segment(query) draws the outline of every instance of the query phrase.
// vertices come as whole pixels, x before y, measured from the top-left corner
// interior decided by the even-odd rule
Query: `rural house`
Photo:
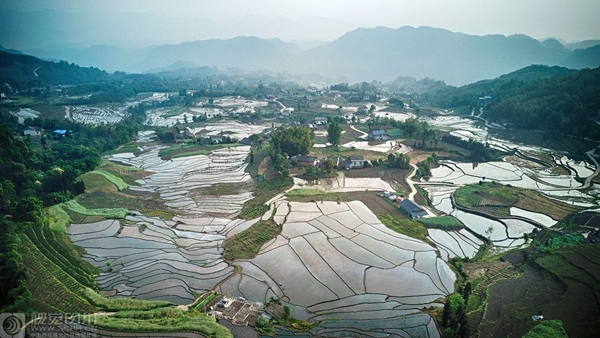
[[[209,138],[210,143],[222,143],[224,139],[225,138],[221,135],[211,135]]]
[[[315,166],[317,163],[317,158],[313,156],[310,156],[300,155],[295,157],[296,161],[297,160],[299,166]]]
[[[349,169],[364,168],[365,160],[363,156],[350,156],[346,161],[344,167],[347,169]]]
[[[37,127],[33,127],[29,126],[30,127],[26,127],[23,131],[23,135],[26,136],[38,136],[42,134],[43,129]]]
[[[367,137],[368,140],[380,141],[384,141],[389,139],[389,137],[386,132],[385,130],[374,130],[370,132]]]
[[[328,123],[328,119],[325,117],[315,117],[314,121],[316,125],[324,125]]]
[[[427,211],[422,208],[418,205],[412,201],[408,199],[405,199],[400,202],[400,207],[413,219],[422,218],[428,215]]]

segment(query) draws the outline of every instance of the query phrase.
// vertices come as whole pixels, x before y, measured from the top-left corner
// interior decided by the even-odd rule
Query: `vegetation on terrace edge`
[[[529,331],[523,338],[569,338],[564,328],[562,321],[558,320],[544,320]]]
[[[32,298],[32,292],[28,286],[33,277],[30,267],[42,265],[24,264],[25,257],[32,258],[43,254],[62,271],[87,287],[96,287],[92,277],[96,271],[77,257],[78,250],[74,249],[63,232],[50,230],[49,226],[43,224],[44,220],[49,221],[52,214],[53,230],[64,230],[65,215],[54,211],[45,218],[42,211],[44,206],[51,206],[71,199],[85,190],[84,182],[75,180],[79,175],[93,170],[99,163],[100,154],[105,150],[114,148],[121,142],[127,142],[135,138],[145,118],[145,111],[143,106],[129,108],[129,114],[122,122],[111,125],[90,126],[67,121],[35,119],[30,123],[48,129],[64,129],[73,131],[68,135],[57,140],[41,137],[39,145],[34,145],[30,139],[14,138],[13,133],[20,133],[20,127],[15,117],[2,110],[0,118],[0,138],[3,145],[0,149],[0,192],[0,228],[5,235],[0,242],[3,254],[0,258],[3,268],[3,272],[0,277],[0,307],[5,310],[29,313],[34,310],[38,300]],[[57,223],[54,219],[58,214],[60,219]],[[31,261],[40,261],[39,257]]]
[[[292,186],[292,179],[288,177],[274,177],[270,179],[266,179],[262,176],[258,179],[259,183],[256,184],[253,190],[253,199],[250,200],[244,203],[243,207],[238,217],[246,219],[253,219],[262,216],[270,208],[265,203],[272,198]]]
[[[116,313],[108,315],[81,315],[78,319],[82,322],[92,322],[97,327],[126,332],[198,332],[205,336],[210,337],[228,338],[233,337],[231,333],[228,329],[218,324],[215,318],[197,311],[184,311],[176,307],[161,307],[148,310],[134,310],[120,311]]]
[[[425,227],[430,228],[435,228],[449,231],[462,229],[465,226],[456,217],[450,216],[442,216],[440,217],[431,217],[419,219],[418,222],[422,223]]]
[[[223,258],[229,261],[232,261],[236,259],[250,259],[256,256],[263,244],[276,237],[280,233],[282,228],[275,223],[271,218],[267,220],[260,220],[247,229],[227,239],[223,243]]]
[[[583,209],[584,208],[574,205],[570,205],[560,201],[548,198],[536,191],[532,190],[514,187],[509,184],[505,185],[495,182],[480,181],[478,184],[471,184],[462,186],[455,191],[453,195],[455,202],[458,206],[480,211],[495,216],[503,217],[509,215],[511,206],[526,210],[545,214],[555,220],[561,220],[567,216]]]

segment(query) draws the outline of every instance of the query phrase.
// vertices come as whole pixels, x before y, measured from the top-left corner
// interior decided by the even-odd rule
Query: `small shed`
[[[59,139],[66,136],[70,134],[72,132],[69,130],[54,130],[53,133],[53,135],[55,139]]]
[[[414,202],[408,199],[405,199],[400,202],[400,207],[413,219],[422,218],[428,215],[427,211],[425,210]]]

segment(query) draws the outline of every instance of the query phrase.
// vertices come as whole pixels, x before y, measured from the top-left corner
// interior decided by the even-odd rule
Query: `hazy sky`
[[[296,20],[306,17],[321,17],[333,19],[344,27],[367,27],[384,26],[395,28],[406,25],[415,26],[428,26],[444,28],[452,31],[478,35],[493,34],[509,35],[518,33],[528,35],[536,38],[557,37],[568,41],[590,39],[600,39],[600,0],[403,0],[304,0],[298,1],[276,0],[94,0],[0,0],[0,10],[13,10],[32,11],[50,9],[71,12],[100,13],[142,13],[181,18],[186,17],[209,18],[216,21],[231,19],[241,16],[252,15],[274,18],[283,17]],[[306,35],[299,32],[294,37],[325,40],[340,37],[338,32],[334,38],[326,32],[317,35],[314,30],[307,29]],[[277,28],[268,33],[262,32],[263,37],[278,37]],[[245,35],[246,27],[242,27],[236,34]],[[233,26],[231,34],[236,32]],[[215,34],[214,38],[223,38]]]

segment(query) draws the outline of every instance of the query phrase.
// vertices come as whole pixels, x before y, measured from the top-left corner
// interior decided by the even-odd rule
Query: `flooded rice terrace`
[[[254,225],[259,219],[247,221],[235,218],[244,203],[253,197],[249,191],[207,197],[197,190],[220,183],[243,184],[251,179],[245,170],[249,146],[222,148],[209,154],[163,160],[157,155],[162,146],[147,145],[153,132],[140,132],[138,142],[141,152],[110,155],[109,160],[139,168],[152,173],[128,188],[134,191],[150,193],[178,213],[171,221],[134,212],[123,220],[109,220],[96,223],[71,225],[69,233],[74,243],[86,249],[85,259],[104,271],[96,280],[106,295],[154,300],[166,300],[181,304],[192,304],[195,294],[214,289],[226,295],[263,303],[275,298],[290,306],[294,318],[320,322],[310,333],[319,336],[402,336],[439,337],[438,328],[430,315],[421,311],[425,307],[444,307],[440,299],[453,292],[456,276],[446,262],[453,257],[473,257],[483,243],[474,233],[490,239],[499,251],[524,245],[523,234],[531,232],[535,226],[553,226],[557,221],[546,215],[512,207],[509,216],[495,220],[455,209],[450,196],[459,186],[486,180],[537,190],[556,199],[579,205],[595,205],[593,197],[579,190],[583,185],[574,178],[593,175],[596,163],[574,163],[564,155],[554,159],[567,170],[556,176],[543,167],[506,162],[495,162],[479,164],[446,162],[432,171],[432,178],[420,186],[428,193],[434,208],[458,218],[468,228],[457,231],[429,230],[429,239],[438,247],[391,231],[361,202],[291,202],[281,195],[270,201],[271,209],[262,218],[268,218],[275,209],[274,221],[282,226],[281,234],[265,244],[255,258],[235,261],[237,268],[222,259],[222,241]],[[433,125],[456,128],[453,134],[489,142],[499,147],[521,149],[530,153],[551,151],[489,139],[485,130],[474,127],[471,120],[445,116],[428,122]],[[332,191],[392,190],[389,184],[378,178],[349,179],[340,177],[323,182],[308,182],[296,178],[294,188],[309,185]],[[240,139],[261,131],[266,127],[233,123],[211,124],[204,128],[213,134],[227,129]],[[148,116],[155,125],[167,125],[184,116],[163,118],[159,109]]]

